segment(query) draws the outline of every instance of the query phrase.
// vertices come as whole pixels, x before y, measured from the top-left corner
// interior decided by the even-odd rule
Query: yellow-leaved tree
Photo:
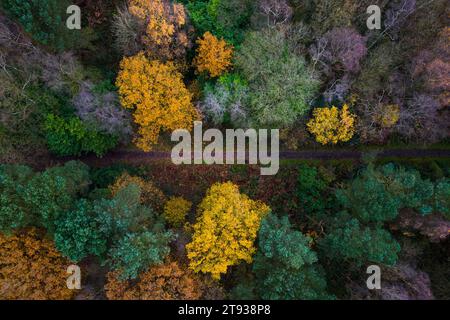
[[[196,41],[199,46],[197,50],[197,55],[194,62],[199,73],[207,72],[212,77],[217,77],[223,74],[232,64],[233,47],[229,45],[222,39],[218,39],[208,31],[203,36]]]
[[[307,123],[308,130],[316,137],[316,141],[324,145],[329,143],[336,144],[339,142],[347,142],[352,138],[355,132],[355,123],[356,117],[350,112],[347,104],[345,104],[340,111],[337,107],[325,108],[316,108],[313,112],[313,118]]]
[[[252,257],[255,252],[254,242],[262,219],[269,213],[270,208],[262,202],[252,200],[239,192],[238,186],[230,182],[218,183],[211,186],[198,208],[198,218],[193,227],[194,232],[192,240],[186,247],[190,268],[196,272],[209,273],[213,279],[220,279],[221,274],[226,273],[228,268],[243,261],[248,263],[252,263]]]
[[[190,212],[193,203],[181,197],[172,197],[165,203],[164,210],[164,216],[167,221],[171,226],[176,227],[181,227],[186,219],[186,215]]]
[[[129,12],[142,21],[145,26],[145,32],[141,39],[146,49],[146,53],[151,57],[169,59],[174,59],[182,57],[186,53],[186,49],[190,47],[186,14],[183,4],[175,3],[170,0],[129,0]]]
[[[120,64],[120,71],[116,81],[116,84],[119,89],[120,100],[123,107],[134,110],[134,121],[139,127],[138,132],[140,136],[135,140],[136,145],[144,151],[150,151],[152,146],[157,143],[159,135],[161,131],[169,131],[179,129],[192,129],[194,121],[198,118],[198,113],[193,105],[191,100],[192,96],[183,82],[182,77],[172,62],[162,63],[156,60],[148,60],[142,52],[132,57],[125,57]]]

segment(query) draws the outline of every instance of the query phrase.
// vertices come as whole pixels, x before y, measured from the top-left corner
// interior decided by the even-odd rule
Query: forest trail
[[[137,150],[116,150],[109,153],[102,158],[99,158],[94,155],[89,155],[76,158],[65,158],[62,160],[80,160],[93,167],[103,167],[111,165],[118,162],[136,165],[149,163],[157,161],[170,161],[170,152],[158,152],[160,151],[145,152]],[[291,151],[280,151],[280,161],[311,160],[323,160],[327,161],[338,160],[360,160],[364,154],[375,153],[375,150],[366,151],[346,149],[336,149],[332,150],[313,150]],[[385,150],[379,150],[376,154],[377,159],[395,158],[406,159],[410,158],[415,159],[446,158],[450,158],[450,149],[387,149]]]

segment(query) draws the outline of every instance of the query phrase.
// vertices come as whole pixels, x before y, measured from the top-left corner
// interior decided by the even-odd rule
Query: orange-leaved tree
[[[139,132],[140,136],[135,140],[136,145],[144,151],[150,151],[152,145],[156,144],[161,131],[167,131],[179,129],[189,129],[193,127],[193,123],[198,117],[198,113],[193,105],[191,100],[192,96],[183,82],[182,76],[171,62],[163,63],[156,60],[148,60],[142,52],[132,57],[125,57],[120,64],[120,71],[116,81],[119,91],[121,104],[125,108],[134,110],[134,122],[139,125]]]
[[[52,241],[44,237],[46,233],[35,229],[31,229],[21,231],[9,236],[0,234],[0,299],[14,300],[18,299],[33,300],[52,300],[71,299],[74,295],[74,291],[67,288],[66,282],[68,277],[67,268],[71,263],[60,254],[56,249]]]
[[[262,218],[268,214],[270,208],[262,202],[250,200],[246,195],[240,193],[237,185],[229,182],[214,184],[208,191],[198,208],[198,218],[193,227],[194,232],[192,241],[186,247],[191,269],[197,272],[209,273],[215,279],[219,279],[222,274],[227,272],[228,267],[243,262],[251,263],[255,250],[254,243]]]
[[[194,275],[188,270],[177,263],[169,261],[162,265],[154,266],[144,273],[140,274],[139,279],[135,284],[130,281],[122,281],[118,279],[118,272],[113,272],[108,273],[108,281],[105,287],[107,298],[111,300],[195,300],[200,298],[201,294],[200,284]]]
[[[175,3],[170,0],[129,0],[129,12],[140,20],[145,27],[145,31],[141,39],[147,54],[151,57],[161,59],[167,59],[172,60],[184,56],[187,48],[191,45],[188,35],[188,30],[186,13],[183,4]]]
[[[217,77],[223,74],[232,64],[233,47],[229,45],[222,39],[218,39],[208,31],[203,36],[203,38],[198,38],[197,43],[199,46],[197,50],[197,55],[195,59],[197,70],[200,73],[206,72],[212,77]]]
[[[353,137],[355,130],[355,121],[356,117],[350,112],[347,104],[345,104],[340,111],[337,107],[325,108],[316,108],[313,112],[313,118],[307,123],[308,130],[316,137],[316,141],[324,145],[329,143],[336,144],[339,142],[344,142],[348,141]]]

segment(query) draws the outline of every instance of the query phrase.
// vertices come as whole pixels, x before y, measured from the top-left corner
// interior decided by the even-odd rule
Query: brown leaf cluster
[[[30,300],[54,300],[71,299],[76,292],[67,288],[66,281],[69,276],[66,272],[70,262],[61,256],[54,246],[52,241],[45,238],[41,232],[36,229],[32,229],[9,236],[0,235],[0,299],[15,300],[19,299]]]
[[[190,271],[181,266],[176,262],[168,262],[162,265],[156,266],[141,274],[137,282],[127,281],[122,281],[118,280],[118,272],[109,272],[108,279],[105,289],[107,298],[111,300],[195,300],[200,298],[201,294],[199,282]]]

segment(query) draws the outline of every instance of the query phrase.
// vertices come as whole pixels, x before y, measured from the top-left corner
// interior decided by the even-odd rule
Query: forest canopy
[[[0,299],[222,300],[226,299],[301,300],[390,299],[449,299],[450,184],[449,109],[450,69],[448,0],[111,0],[3,0],[0,4]],[[196,121],[201,121],[204,131],[219,133],[270,130],[279,133],[280,169],[275,176],[260,176],[260,166],[244,162],[237,165],[208,165],[207,161],[193,165],[175,165],[170,158],[174,132],[192,132]],[[383,290],[372,290],[366,286],[368,267],[376,265],[382,274]],[[67,288],[68,266],[79,266],[82,277],[81,289]],[[380,9],[379,27],[369,27],[367,8],[374,4]],[[67,10],[70,5],[80,9],[80,28],[67,28],[68,18],[77,20],[76,11]]]

